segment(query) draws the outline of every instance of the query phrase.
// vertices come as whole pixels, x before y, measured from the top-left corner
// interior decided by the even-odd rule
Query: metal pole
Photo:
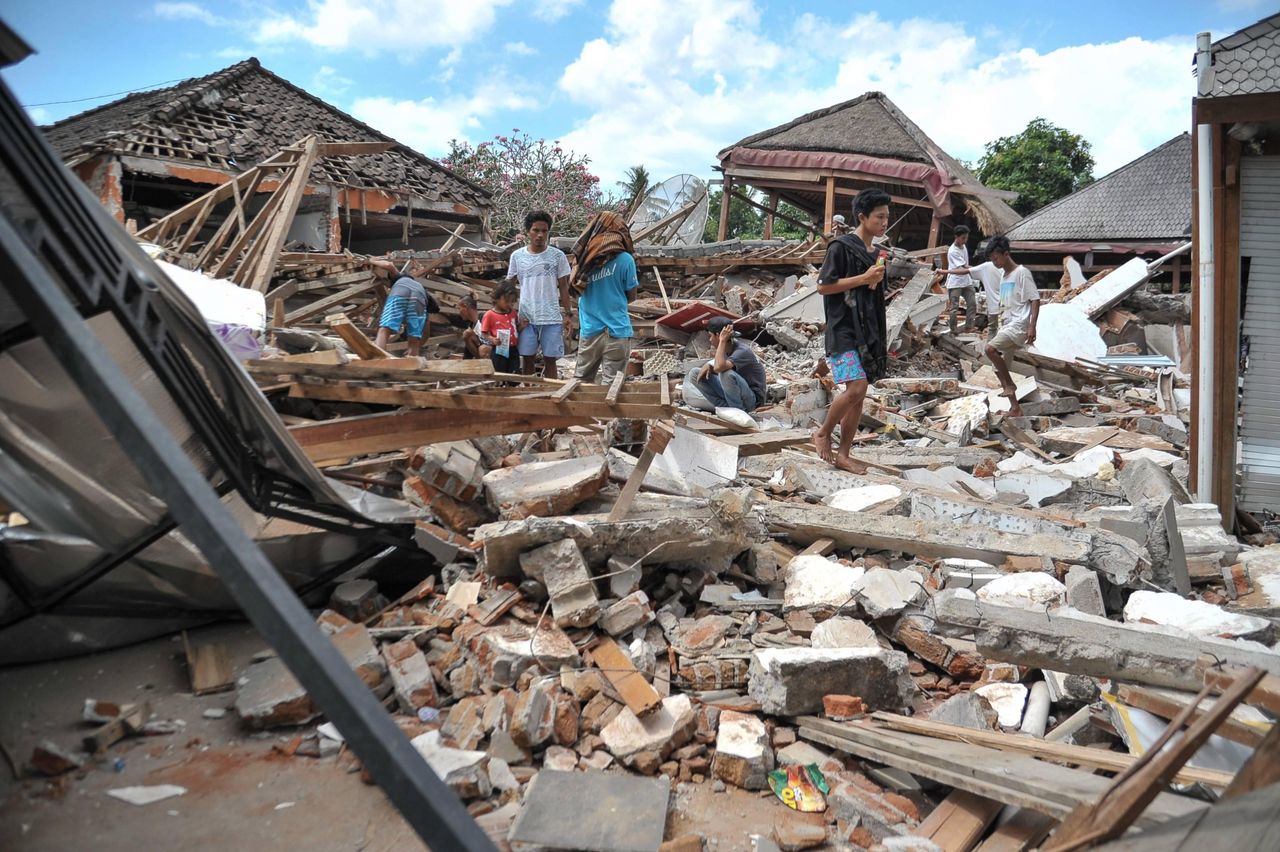
[[[437,849],[490,850],[494,848],[452,791],[438,778],[328,639],[255,543],[228,512],[209,485],[80,316],[74,304],[6,218],[0,217],[0,280],[91,405],[188,537],[223,580],[229,592],[331,721],[337,726],[371,775],[424,842]]]

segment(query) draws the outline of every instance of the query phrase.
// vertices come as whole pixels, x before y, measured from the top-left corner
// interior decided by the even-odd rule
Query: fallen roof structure
[[[718,155],[726,192],[732,193],[736,184],[762,189],[769,197],[767,216],[781,199],[812,214],[829,234],[833,215],[864,187],[875,186],[888,191],[898,209],[892,217],[906,216],[892,233],[896,244],[909,249],[932,248],[948,241],[942,229],[968,223],[987,235],[1004,232],[1020,218],[1006,202],[1017,194],[984,187],[961,163],[946,153],[883,93],[873,91],[749,136],[723,149]],[[720,240],[726,236],[727,204],[720,222]]]

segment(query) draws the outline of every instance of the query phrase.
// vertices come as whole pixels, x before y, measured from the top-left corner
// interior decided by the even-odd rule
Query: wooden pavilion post
[[[763,238],[770,241],[773,237],[774,217],[778,204],[778,193],[775,191],[771,191],[768,197],[768,205],[769,209],[765,217],[764,223]]]
[[[717,239],[719,241],[723,241],[727,239],[730,205],[732,197],[732,188],[733,182],[731,177],[727,173],[723,180],[721,205]]]
[[[827,176],[826,181],[826,186],[824,212],[824,234],[828,234],[832,232],[835,200],[835,176]]]

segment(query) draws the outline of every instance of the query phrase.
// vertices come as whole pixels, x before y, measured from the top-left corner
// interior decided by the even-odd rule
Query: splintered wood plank
[[[620,394],[625,378],[625,369],[616,375],[613,380],[606,395],[605,400],[608,405],[613,405],[617,403],[619,392]]]
[[[656,711],[661,706],[662,698],[635,668],[630,659],[626,656],[612,639],[604,638],[590,652],[593,664],[597,666],[609,681],[630,710],[639,718]]]
[[[975,846],[987,828],[1003,809],[1004,804],[963,790],[954,790],[944,801],[940,803],[918,827],[911,832],[913,836],[930,839],[946,852],[967,852]]]
[[[292,325],[341,305],[366,292],[379,284],[378,280],[371,273],[365,280],[349,286],[332,295],[314,301],[304,307],[289,313],[285,316],[285,324]]]
[[[391,354],[380,348],[362,332],[344,315],[340,314],[331,318],[329,322],[330,328],[342,338],[356,355],[362,359],[383,359],[392,358]]]
[[[363,387],[340,383],[336,384],[295,384],[290,393],[297,398],[392,405],[413,408],[459,410],[513,415],[572,416],[609,418],[661,419],[667,413],[660,406],[646,403],[617,402],[611,405],[600,401],[584,400],[567,400],[558,404],[548,396],[508,396],[483,393],[458,393],[448,390],[421,390],[391,387]],[[501,379],[501,374],[495,374],[494,378]]]
[[[220,643],[211,643],[192,645],[185,630],[182,635],[184,647],[193,694],[197,696],[230,690],[235,684],[234,672],[225,647]]]
[[[1174,696],[1165,692],[1132,684],[1119,684],[1116,696],[1126,704],[1149,712],[1166,720],[1171,720],[1183,712],[1190,703],[1192,696]],[[1215,732],[1219,736],[1254,748],[1261,744],[1266,734],[1265,730],[1260,730],[1228,717]],[[1205,712],[1203,708],[1195,708],[1192,712],[1192,719],[1198,718]]]
[[[1196,668],[1198,674],[1202,677],[1205,684],[1220,692],[1228,688],[1246,670],[1238,666],[1222,666],[1209,655],[1197,661]],[[1244,699],[1244,703],[1256,706],[1274,715],[1280,715],[1280,676],[1267,674],[1261,681]]]
[[[740,457],[776,453],[785,448],[808,442],[812,436],[812,429],[790,429],[755,433],[720,436],[715,439],[737,448]]]
[[[468,608],[468,614],[482,626],[490,626],[514,607],[523,598],[517,589],[499,589],[483,601]]]
[[[660,404],[665,408],[671,406],[670,391],[670,385],[664,376],[659,376],[660,398]]]
[[[1128,769],[1139,759],[1129,753],[1114,752],[995,731],[974,730],[966,727],[877,711],[870,716],[874,722],[896,730],[952,741],[971,743],[1001,750],[1025,753],[1034,757],[1091,768],[1118,772]],[[1180,784],[1203,783],[1222,788],[1231,781],[1231,773],[1185,766],[1176,779]]]
[[[1053,818],[1028,808],[1021,808],[1009,819],[1001,825],[985,840],[978,846],[976,852],[1020,852],[1037,847],[1057,823]]]
[[[581,380],[575,378],[568,381],[551,395],[551,399],[557,403],[563,403],[581,384]]]
[[[1222,796],[1223,800],[1231,799],[1280,782],[1280,723],[1275,723],[1254,753],[1238,773]]]

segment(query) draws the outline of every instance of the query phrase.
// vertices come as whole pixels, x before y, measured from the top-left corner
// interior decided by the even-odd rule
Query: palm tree
[[[642,163],[626,170],[624,180],[616,183],[623,190],[626,204],[625,208],[627,215],[633,213],[640,202],[657,184],[651,183],[651,175]]]

